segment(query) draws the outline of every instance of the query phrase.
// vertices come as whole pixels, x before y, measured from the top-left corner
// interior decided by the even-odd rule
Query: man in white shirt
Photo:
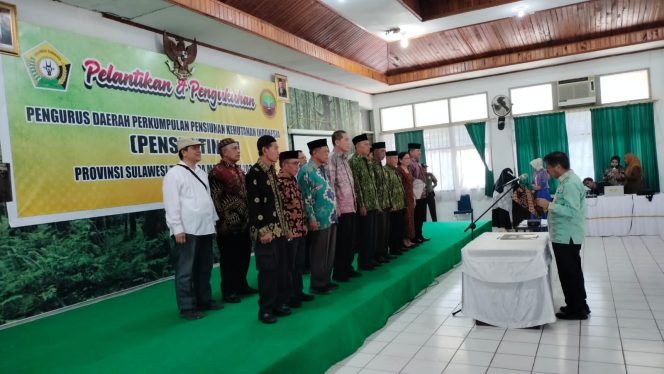
[[[176,296],[181,318],[191,320],[204,317],[201,311],[219,309],[222,307],[211,299],[210,279],[213,262],[212,245],[215,233],[215,223],[218,218],[209,190],[210,189],[207,175],[197,164],[201,159],[201,142],[195,139],[180,138],[177,142],[178,155],[181,161],[169,170],[163,180],[163,197],[167,224],[175,243],[174,257]]]

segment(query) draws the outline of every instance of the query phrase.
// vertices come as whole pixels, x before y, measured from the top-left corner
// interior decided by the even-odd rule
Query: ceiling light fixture
[[[526,14],[526,7],[524,6],[520,6],[515,9],[517,13],[517,17],[519,18],[523,18]]]

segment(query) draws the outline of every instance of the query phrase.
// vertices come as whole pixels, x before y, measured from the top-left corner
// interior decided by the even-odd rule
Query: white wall
[[[36,0],[22,0],[16,4],[19,17],[19,21],[60,29],[124,44],[152,51],[163,53],[161,45],[162,35],[103,18],[101,14],[52,1]],[[359,102],[360,106],[368,109],[372,108],[372,96],[367,94],[289,71],[282,70],[274,66],[220,52],[216,50],[199,46],[196,62],[213,66],[237,73],[250,76],[270,82],[274,73],[279,73],[288,76],[290,87],[316,92]]]
[[[374,121],[376,129],[380,129],[380,108],[456,96],[487,92],[489,100],[499,94],[509,94],[509,88],[531,85],[591,75],[599,75],[648,68],[650,72],[651,92],[652,98],[656,100],[654,107],[656,142],[660,175],[660,185],[664,187],[664,104],[661,100],[664,95],[664,51],[663,49],[620,56],[616,56],[569,64],[459,82],[438,85],[384,94],[375,95],[373,99],[374,105]],[[487,123],[490,128],[490,140],[494,173],[507,167],[514,168],[516,163],[512,149],[514,143],[513,122],[509,117],[504,130],[499,131],[496,124],[497,120],[491,113],[492,117]],[[439,211],[438,216],[453,216],[448,211],[456,205],[452,202],[441,202],[437,204]],[[487,199],[472,199],[476,213],[479,206],[488,206]]]

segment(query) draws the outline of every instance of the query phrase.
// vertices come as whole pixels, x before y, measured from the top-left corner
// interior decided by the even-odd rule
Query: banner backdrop
[[[257,160],[256,139],[266,133],[277,138],[281,149],[286,149],[283,104],[277,104],[273,83],[195,63],[192,78],[181,82],[170,72],[166,55],[67,32],[20,23],[21,57],[2,56],[0,84],[4,81],[6,117],[0,113],[3,135],[9,131],[9,142],[3,137],[3,159],[12,164],[15,199],[8,207],[11,226],[16,226],[156,209],[162,206],[161,179],[171,166],[179,161],[175,144],[178,137],[195,137],[204,142],[202,166],[207,169],[218,161],[217,141],[231,136],[240,142],[242,157],[240,162],[245,169]]]

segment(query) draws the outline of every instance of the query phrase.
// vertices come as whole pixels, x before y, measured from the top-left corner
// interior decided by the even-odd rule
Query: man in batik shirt
[[[307,232],[304,213],[304,205],[300,189],[295,177],[299,170],[298,151],[286,151],[280,153],[279,157],[280,169],[278,175],[278,185],[284,206],[285,216],[288,225],[287,240],[287,245],[290,268],[290,276],[289,278],[291,294],[288,306],[296,308],[300,307],[303,301],[311,301],[315,297],[303,293],[303,286],[302,275],[304,270],[305,256],[305,242],[304,237]]]
[[[344,130],[338,130],[333,133],[332,138],[334,147],[328,165],[331,185],[334,189],[336,200],[336,208],[338,220],[334,269],[334,281],[346,282],[352,277],[362,276],[353,268],[354,254],[354,246],[356,215],[356,203],[353,176],[348,160],[348,154],[351,145],[349,135]]]
[[[352,139],[355,149],[355,154],[349,159],[349,164],[353,173],[354,184],[357,208],[358,213],[357,222],[358,267],[362,270],[374,270],[375,266],[382,265],[374,259],[375,253],[375,242],[376,218],[378,207],[378,201],[376,193],[375,180],[368,158],[371,145],[366,134],[361,134]]]
[[[389,211],[390,219],[389,242],[390,254],[395,255],[401,255],[403,252],[403,239],[405,229],[406,197],[401,180],[397,172],[398,162],[398,151],[390,151],[386,153],[386,165],[384,166],[386,191],[389,197],[390,206],[386,209]]]
[[[220,254],[220,265],[222,301],[230,303],[240,303],[240,295],[255,294],[257,291],[249,286],[246,279],[249,267],[251,254],[251,243],[248,227],[248,215],[246,197],[245,174],[238,164],[240,157],[240,147],[238,142],[230,137],[220,141],[218,145],[218,152],[221,157],[220,161],[208,174],[212,197],[217,213],[220,218],[216,225],[217,237],[217,242]]]
[[[421,148],[421,144],[417,143],[408,143],[408,152],[412,160],[409,166],[409,170],[414,180],[414,184],[421,184],[422,190],[421,194],[415,196],[416,202],[414,218],[415,222],[415,243],[422,243],[431,239],[423,237],[422,230],[423,224],[426,219],[427,197],[426,188],[426,174],[420,163]]]
[[[259,304],[258,320],[267,324],[278,322],[276,316],[286,316],[292,314],[288,305],[290,294],[288,287],[288,272],[289,268],[287,250],[287,224],[280,193],[277,184],[277,178],[274,165],[278,161],[279,153],[278,145],[275,138],[266,134],[258,139],[257,144],[259,155],[259,161],[251,167],[246,177],[247,201],[248,205],[250,236],[254,242],[255,261],[258,272]]]
[[[301,169],[298,174],[298,180],[305,205],[305,216],[308,223],[308,242],[310,253],[310,288],[313,293],[326,294],[337,288],[337,284],[331,282],[331,275],[334,262],[336,241],[336,225],[337,219],[335,194],[332,186],[329,181],[329,176],[325,166],[329,158],[329,150],[326,139],[318,139],[307,144],[311,154],[310,160]]]
[[[370,163],[374,176],[377,195],[378,205],[376,225],[376,247],[375,260],[384,263],[397,257],[389,254],[388,250],[390,226],[390,198],[387,190],[386,179],[382,163],[382,161],[385,157],[385,142],[377,142],[372,144],[372,149],[373,159]]]

